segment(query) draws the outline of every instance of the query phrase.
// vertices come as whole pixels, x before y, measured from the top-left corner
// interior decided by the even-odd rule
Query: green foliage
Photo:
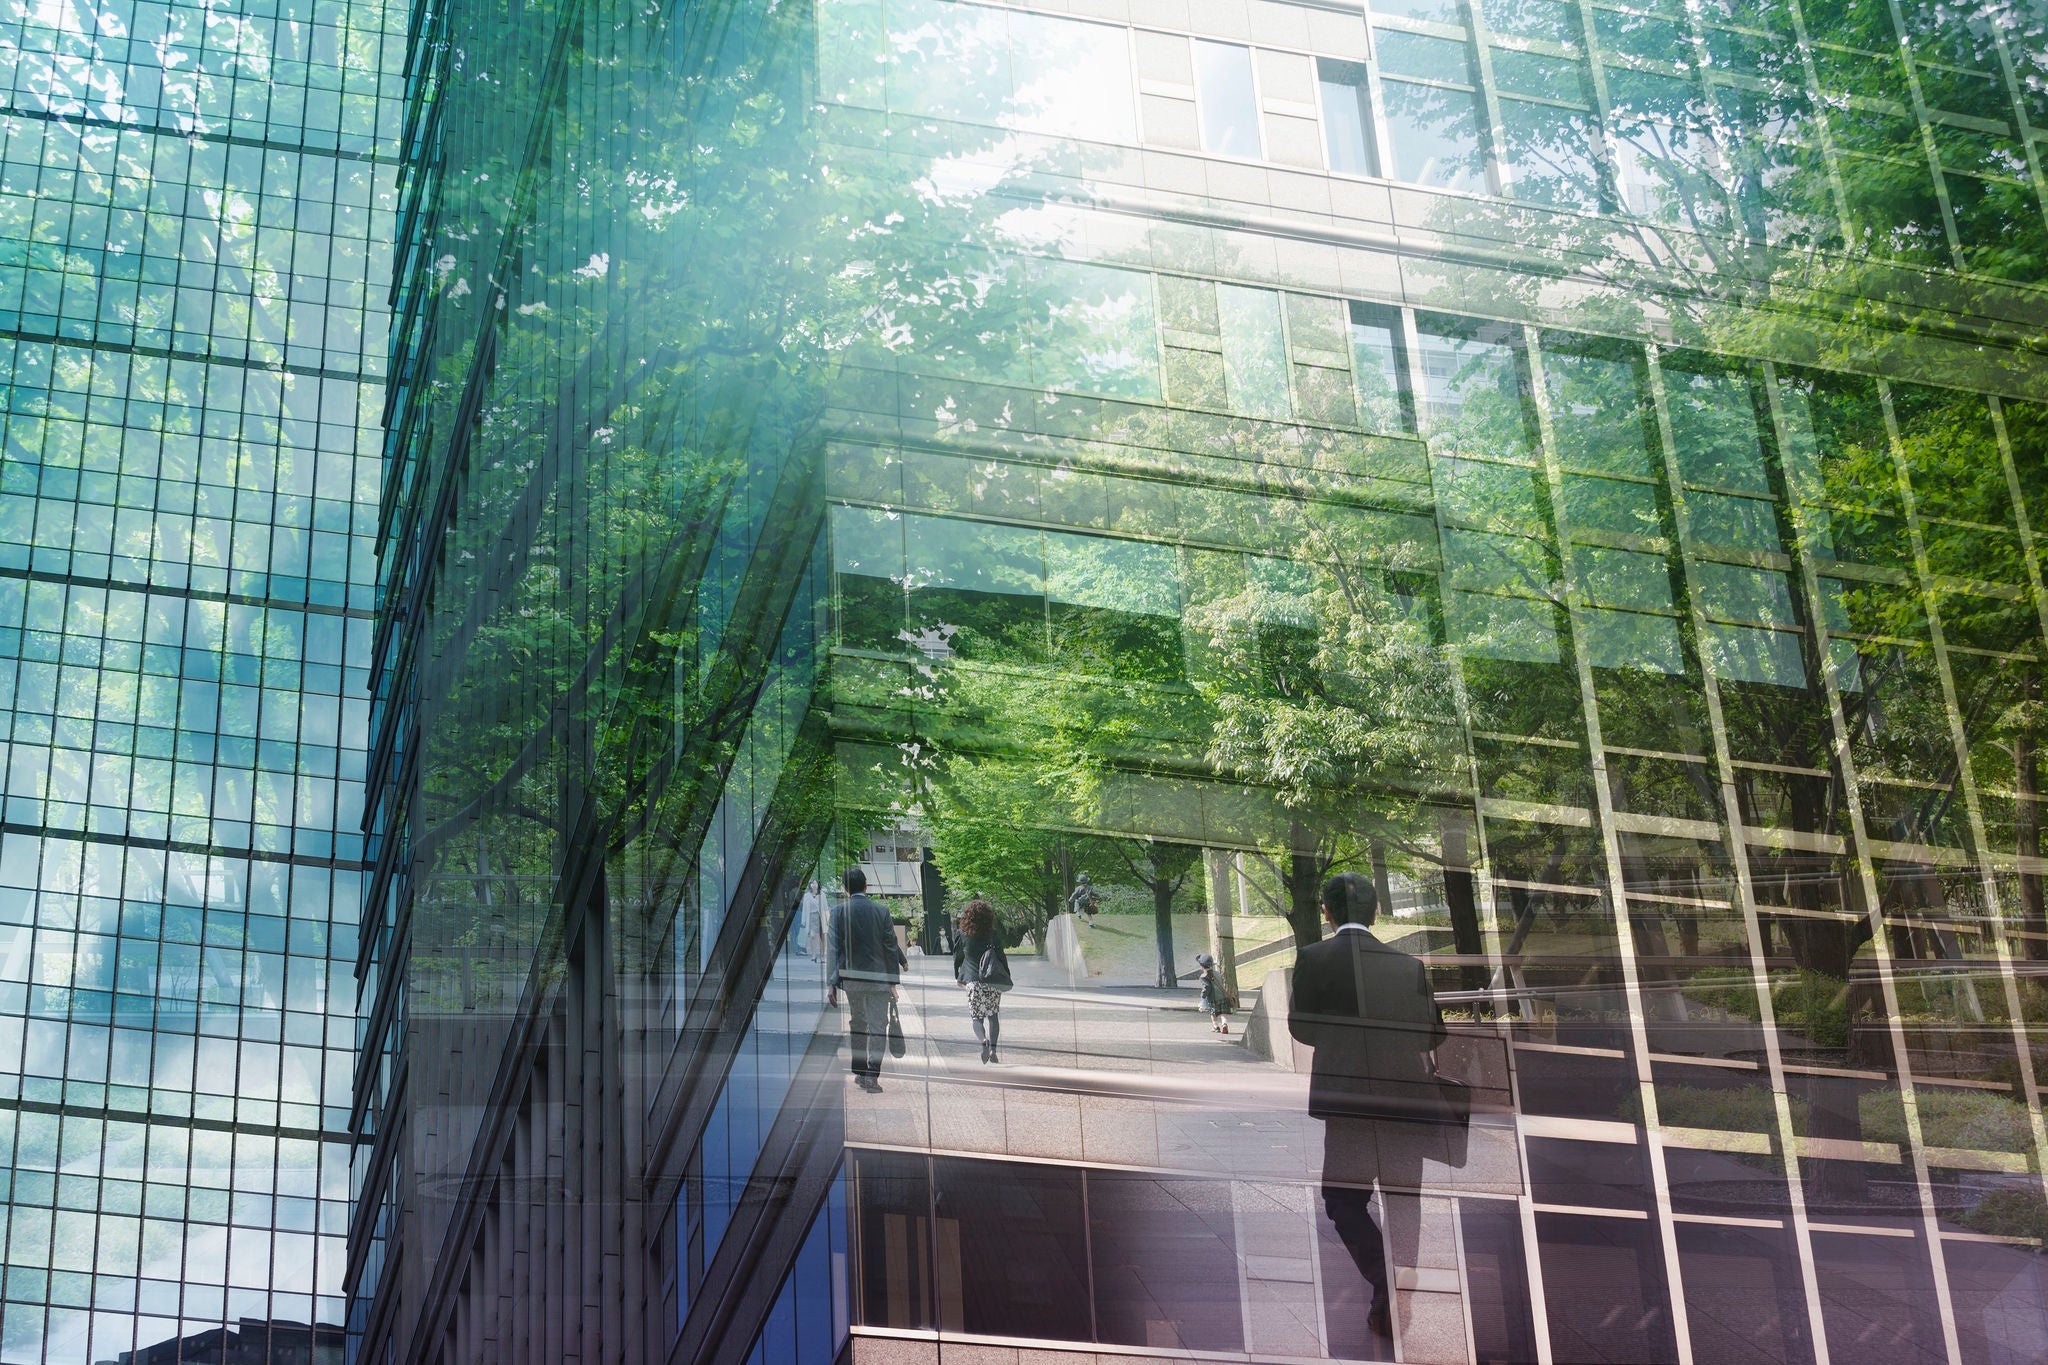
[[[1043,823],[1045,810],[1058,808],[1063,798],[1057,774],[1000,759],[956,758],[945,763],[942,775],[927,786],[920,820],[942,874],[959,896],[978,895],[990,900],[1006,930],[1018,936],[1027,934],[1043,945],[1045,925],[1059,910],[1071,880],[1073,840]]]
[[[1207,753],[1218,768],[1274,790],[1290,812],[1327,842],[1334,838],[1353,850],[1367,838],[1381,838],[1406,852],[1427,856],[1434,803],[1451,797],[1462,787],[1453,673],[1436,637],[1434,595],[1356,555],[1323,562],[1257,565],[1233,591],[1218,592],[1190,610],[1189,623],[1205,643],[1205,670],[1196,684],[1216,713]],[[1315,518],[1303,514],[1303,529],[1318,546]]]
[[[1803,970],[1797,978],[1777,987],[1773,992],[1773,1005],[1780,1030],[1804,1034],[1814,1046],[1825,1048],[1845,1048],[1849,1040],[1848,986],[1843,980],[1810,970]]]
[[[1711,1088],[1659,1084],[1655,1090],[1660,1121],[1669,1126],[1709,1130],[1774,1134],[1778,1128],[1772,1092],[1758,1087],[1732,1088]],[[1641,1122],[1640,1098],[1632,1094],[1625,1103],[1625,1117]],[[1804,1102],[1795,1099],[1792,1103],[1795,1130],[1804,1130]]]
[[[1695,971],[1688,978],[1685,994],[1688,999],[1719,1009],[1728,1014],[1760,1021],[1762,1012],[1755,985],[1755,975],[1743,967],[1711,967]],[[1726,981],[1726,986],[1715,984]]]
[[[2038,1188],[2008,1188],[1991,1191],[1969,1208],[1951,1216],[1955,1222],[1968,1229],[1995,1236],[2026,1238],[2041,1244],[2048,1244],[2048,1202]]]
[[[1928,1146],[2001,1153],[2028,1153],[2032,1148],[2031,1124],[2026,1108],[2006,1094],[1923,1085],[1914,1091],[1923,1139]],[[1858,1106],[1865,1140],[1905,1145],[1907,1141],[1899,1090],[1888,1088],[1861,1096]]]

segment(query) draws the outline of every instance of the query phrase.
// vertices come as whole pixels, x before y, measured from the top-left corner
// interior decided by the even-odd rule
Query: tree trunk
[[[1382,838],[1374,838],[1369,841],[1369,854],[1372,880],[1374,888],[1377,914],[1382,917],[1391,917],[1393,908],[1386,845]]]
[[[1453,933],[1453,946],[1458,955],[1477,959],[1485,955],[1467,839],[1467,818],[1463,812],[1446,812],[1439,823],[1446,901]],[[1475,962],[1461,968],[1461,984],[1468,990],[1485,989],[1488,982],[1485,965]]]
[[[1234,917],[1238,911],[1232,854],[1222,850],[1205,849],[1203,854],[1208,896],[1210,953],[1215,959],[1219,978],[1233,995],[1238,991],[1237,968],[1234,932]]]
[[[1304,946],[1319,942],[1323,936],[1320,903],[1321,869],[1310,832],[1299,821],[1290,821],[1290,851],[1282,877],[1288,897],[1288,919],[1298,946]]]
[[[1172,908],[1175,886],[1174,880],[1156,876],[1151,883],[1154,903],[1155,941],[1158,962],[1157,985],[1162,988],[1175,988],[1177,975],[1174,956]]]

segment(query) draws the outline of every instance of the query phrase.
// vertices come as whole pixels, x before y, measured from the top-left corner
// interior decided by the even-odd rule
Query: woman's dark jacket
[[[982,983],[1000,990],[1009,990],[1013,984],[1011,973],[999,938],[993,933],[975,941],[956,936],[954,947],[954,965],[956,980],[963,984]]]

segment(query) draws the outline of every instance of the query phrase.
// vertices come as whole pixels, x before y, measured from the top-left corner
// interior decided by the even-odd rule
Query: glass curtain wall
[[[396,6],[323,2],[298,5],[9,5],[0,37],[0,363],[7,377],[0,442],[0,1045],[0,1213],[5,1265],[0,1361],[36,1365],[177,1357],[340,1360],[358,911],[362,889],[367,683],[402,35]]]
[[[2048,374],[2023,346],[2042,231],[2027,22],[2015,14],[1420,0],[1359,10],[1223,2],[1188,23],[945,0],[821,0],[814,6],[451,8],[414,15],[381,563],[349,1315],[367,1359],[906,1360],[972,1350],[1264,1360],[2025,1362],[2048,1350],[2040,1037],[2048,1002],[2035,700],[2048,612],[2034,527],[2048,512]],[[1447,1023],[1435,1063],[1473,1092],[1467,1148],[1407,1151],[1380,1181],[1390,1313],[1377,1312],[1288,1017],[1329,877],[1371,886],[1379,943],[1414,958]],[[836,936],[856,869],[904,952],[878,1087],[854,1083]],[[955,972],[983,902],[1014,979],[997,1012]]]

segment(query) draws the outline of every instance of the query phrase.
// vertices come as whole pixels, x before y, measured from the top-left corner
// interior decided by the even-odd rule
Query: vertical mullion
[[[1591,10],[1582,0],[1568,0],[1570,8],[1578,17],[1580,26],[1579,43],[1597,144],[1596,155],[1604,161],[1604,172],[1608,181],[1602,196],[1612,194],[1612,210],[1623,215],[1630,212],[1624,193],[1623,168],[1618,146],[1619,138],[1604,64],[1596,50],[1594,22]]]
[[[1515,187],[1509,160],[1504,127],[1491,62],[1491,32],[1485,23],[1478,4],[1467,2],[1468,42],[1472,50],[1473,71],[1487,124],[1483,139],[1489,147],[1491,165],[1487,178],[1492,194],[1509,197]]]
[[[1465,683],[1461,650],[1450,637],[1450,601],[1439,573],[1440,612],[1444,613],[1447,655],[1472,795],[1471,836],[1476,847],[1468,850],[1468,862],[1472,865],[1475,915],[1481,917],[1482,945],[1491,940],[1496,949],[1488,954],[1502,961],[1490,979],[1493,990],[1508,970],[1498,950],[1498,934],[1486,925],[1496,902],[1481,801],[1469,692]],[[1518,1121],[1513,1125],[1519,1189],[1516,1201],[1521,1233],[1523,1264],[1538,1365],[1555,1365],[1533,1198],[1527,1179],[1529,1159],[1524,1128]],[[1427,395],[1415,309],[1397,308],[1401,331],[1401,354],[1396,363],[1403,373],[1418,434],[1426,439]],[[1441,550],[1444,528],[1440,504],[1435,493],[1433,450],[1424,461],[1431,480],[1431,502]],[[1512,1024],[1508,1041],[1509,1074],[1513,1077]],[[1513,996],[1518,1014],[1527,1006],[1520,994]]]
[[[1941,687],[1970,833],[1977,854],[1975,870],[1988,913],[1986,926],[2005,999],[2020,1078],[2028,1101],[2032,1129],[2036,1140],[2035,1172],[2044,1170],[2039,1097],[2032,1075],[2012,955],[2005,934],[1999,897],[1965,730],[1948,657],[1937,594],[1889,386],[1879,380],[1879,393],[1896,475],[1903,492],[1906,518]]]
[[[1999,59],[2000,73],[2007,86],[2006,96],[2013,113],[2015,135],[2027,164],[2029,177],[2044,211],[2048,214],[2048,170],[2044,170],[2042,154],[2033,137],[2034,130],[2024,100],[2017,97],[2020,86],[2017,67],[2004,28],[1993,27],[1990,31]]]
[[[1721,790],[1724,820],[1729,832],[1730,861],[1736,879],[1737,907],[1741,913],[1753,965],[1760,1021],[1784,1175],[1788,1186],[1792,1225],[1815,1365],[1830,1365],[1807,1211],[1798,1165],[1798,1144],[1788,1095],[1768,964],[1757,912],[1744,823],[1737,794],[1718,679],[1709,663],[1697,570],[1689,551],[1690,531],[1659,349],[1646,346],[1647,380],[1658,432],[1661,462],[1671,502],[1676,544],[1687,600],[1687,619],[1701,670],[1701,684]]]
[[[1800,0],[1784,0],[1805,75],[1810,118],[1821,154],[1843,241],[1847,240],[1850,221],[1847,196],[1841,174],[1839,157],[1833,144],[1833,136],[1827,109]]]
[[[1952,1365],[1962,1364],[1918,1112],[1917,1095],[1909,1066],[1890,944],[1884,922],[1854,756],[1852,751],[1815,566],[1802,544],[1793,558],[1800,579],[1817,654],[1816,667],[1822,683],[1853,840],[1856,873],[1864,899],[1879,987],[1885,1005],[1913,1171],[1920,1196],[1922,1231],[1926,1239],[1945,1348]],[[1781,458],[1788,445],[1777,363],[1766,361],[1762,366],[1773,436],[1786,476],[1788,503],[1798,535],[1804,540],[1808,527],[1801,495],[1820,491],[1794,487],[1791,464]]]
[[[1663,1147],[1657,1136],[1661,1126],[1651,1065],[1647,1019],[1608,776],[1591,664],[1583,645],[1584,635],[1576,588],[1553,420],[1536,329],[1524,324],[1522,337],[1532,399],[1537,413],[1544,475],[1552,507],[1552,531],[1559,563],[1559,589],[1571,628],[1574,663],[1580,689],[1595,801],[1609,880],[1609,902],[1615,921],[1620,962],[1634,1048],[1638,1097],[1641,1105],[1655,1205],[1654,1218],[1665,1262],[1666,1287],[1677,1365],[1693,1365],[1689,1323]]]
[[[1377,32],[1368,13],[1364,18],[1367,40],[1367,85],[1369,110],[1372,126],[1367,134],[1372,140],[1376,169],[1382,179],[1396,180],[1377,50]],[[1412,320],[1406,330],[1413,331]],[[1402,310],[1404,318],[1408,316],[1407,310]]]
[[[1454,700],[1463,743],[1465,769],[1472,796],[1470,833],[1473,846],[1467,849],[1468,871],[1472,878],[1475,916],[1479,917],[1482,948],[1495,945],[1486,955],[1500,960],[1498,933],[1488,923],[1495,896],[1481,798],[1470,698],[1457,645],[1450,638],[1448,590],[1439,574],[1439,610],[1445,623],[1446,644]],[[1401,328],[1395,363],[1418,437],[1424,440],[1424,381],[1421,370],[1419,330],[1414,309],[1403,307],[1394,310]],[[1429,475],[1432,516],[1439,538],[1440,555],[1444,528],[1435,488],[1433,451],[1425,454],[1425,472]],[[1503,979],[1507,964],[1499,962],[1490,978],[1489,990]],[[1547,1333],[1542,1338],[1544,1351],[1548,1350]],[[1518,1011],[1523,1002],[1516,998]]]
[[[2015,460],[2001,400],[1993,396],[1986,401],[2021,544],[2023,558],[2043,640],[2048,640],[2048,588],[2044,586],[2038,551]],[[2016,1009],[2013,1022],[2020,1062],[2020,1074],[2027,1094],[2029,1119],[2040,1158],[2036,1172],[2048,1194],[2048,1120],[2044,1120],[2039,1078],[2035,1073],[2032,1048],[2028,1045],[2025,1015]],[[2017,989],[2017,964],[2012,969]]]
[[[1888,10],[1892,18],[1908,92],[1908,104],[1919,126],[1926,162],[1943,215],[1943,225],[1955,270],[1965,269],[1959,232],[1955,226],[1953,209],[1932,132],[1932,127],[1917,71],[1916,53],[1904,36],[1907,29],[1897,0],[1887,0]]]

